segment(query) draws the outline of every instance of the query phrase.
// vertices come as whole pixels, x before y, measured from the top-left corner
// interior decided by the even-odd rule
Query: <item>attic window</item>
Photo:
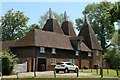
[[[89,52],[88,51],[88,56],[91,57],[93,55]]]
[[[52,54],[56,54],[56,49],[54,48],[52,48]]]
[[[97,49],[96,54],[96,56],[99,56],[99,51]]]
[[[76,51],[75,54],[77,56],[79,56],[79,51]]]
[[[40,53],[45,53],[45,48],[44,47],[40,47]]]

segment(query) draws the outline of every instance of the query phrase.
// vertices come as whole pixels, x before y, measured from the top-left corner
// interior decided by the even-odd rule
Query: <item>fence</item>
[[[2,79],[2,58],[0,56],[0,80]]]

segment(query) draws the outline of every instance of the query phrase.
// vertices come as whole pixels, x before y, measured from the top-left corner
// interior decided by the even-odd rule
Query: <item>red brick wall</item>
[[[96,51],[98,50],[92,50],[93,52],[93,65],[92,65],[94,68],[94,64],[95,66],[98,59],[99,63],[98,65],[100,67],[98,68],[102,67],[102,51],[98,51],[99,53],[98,57],[96,54]]]
[[[47,58],[46,65],[46,70],[54,70],[54,67],[56,66],[52,65],[51,64],[51,58]],[[56,61],[56,63],[64,62],[68,60],[69,59],[61,59],[57,58]],[[75,64],[78,65],[78,61],[79,60],[75,59]]]

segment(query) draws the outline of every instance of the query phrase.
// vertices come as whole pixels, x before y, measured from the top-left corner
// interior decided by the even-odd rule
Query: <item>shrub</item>
[[[120,52],[116,52],[116,50],[114,49],[109,50],[104,56],[104,58],[109,64],[110,62],[110,68],[116,69],[120,69]]]
[[[17,61],[16,55],[15,55],[8,50],[5,51],[1,52],[0,51],[0,56],[2,59],[2,73],[3,75],[7,75],[12,74],[14,66],[16,65],[16,61]]]

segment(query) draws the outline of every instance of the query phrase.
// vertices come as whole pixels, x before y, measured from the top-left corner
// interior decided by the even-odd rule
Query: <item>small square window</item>
[[[51,65],[56,65],[56,58],[51,58]]]
[[[78,50],[80,50],[80,42],[78,42]]]
[[[52,48],[52,54],[56,54],[56,49],[54,48]]]
[[[91,57],[93,55],[89,52],[88,51],[88,56]]]
[[[99,56],[99,51],[97,49],[96,54],[96,56]]]
[[[40,53],[45,53],[45,48],[44,47],[40,47]]]
[[[69,59],[68,62],[70,62],[74,64],[75,64],[75,59]]]
[[[79,56],[79,51],[76,51],[75,54],[77,56]]]

